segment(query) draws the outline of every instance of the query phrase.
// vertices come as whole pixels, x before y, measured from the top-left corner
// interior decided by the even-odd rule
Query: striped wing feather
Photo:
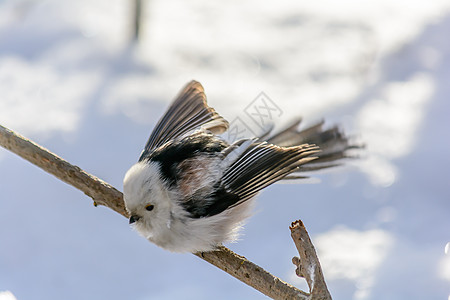
[[[171,140],[183,137],[195,130],[201,128],[208,130],[215,134],[219,134],[225,132],[228,128],[228,122],[222,117],[212,108],[207,105],[206,98],[202,85],[196,81],[192,81],[185,86],[163,116],[158,122],[150,136],[138,161],[145,159],[154,150]]]
[[[283,178],[297,169],[302,165],[312,161],[318,157],[314,155],[319,152],[318,146],[306,144],[292,147],[281,147],[271,144],[253,142],[229,167],[223,174],[221,182],[225,190],[229,193],[238,196],[236,203],[230,203],[230,208],[249,199],[258,193],[262,189]]]

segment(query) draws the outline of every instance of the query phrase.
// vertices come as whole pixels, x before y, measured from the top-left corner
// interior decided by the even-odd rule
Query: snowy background
[[[60,1],[0,0],[0,123],[32,139],[66,159],[121,189],[123,174],[136,160],[153,126],[170,101],[189,80],[196,79],[204,85],[210,104],[229,120],[238,119],[251,127],[255,125],[244,110],[263,91],[282,111],[275,121],[278,126],[301,114],[308,124],[325,118],[330,126],[337,123],[368,145],[363,158],[328,174],[318,174],[321,184],[273,185],[260,195],[255,213],[246,226],[242,240],[228,246],[279,277],[304,289],[306,284],[295,277],[291,257],[297,254],[289,233],[289,223],[299,218],[304,221],[316,246],[330,292],[337,299],[450,299],[450,101],[450,1],[390,1],[325,0],[311,1],[231,1],[227,2],[160,0],[146,2],[142,39],[138,45],[131,44],[132,5],[130,0]],[[5,150],[0,149],[0,299],[262,299],[263,295],[190,254],[172,254],[156,247],[131,231],[125,218],[104,207],[94,208],[90,198]]]

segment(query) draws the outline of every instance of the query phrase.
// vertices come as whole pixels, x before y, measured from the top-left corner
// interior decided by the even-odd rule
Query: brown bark
[[[316,252],[302,221],[298,220],[291,224],[290,228],[291,232],[291,236],[296,246],[301,258],[295,257],[291,260],[297,267],[296,272],[297,276],[305,278],[310,290],[311,299],[324,300],[328,300],[332,299],[326,285],[320,264]]]

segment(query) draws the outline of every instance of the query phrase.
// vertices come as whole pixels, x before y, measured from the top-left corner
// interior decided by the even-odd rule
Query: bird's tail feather
[[[316,154],[317,158],[309,162],[298,167],[294,172],[294,174],[286,176],[284,179],[293,179],[304,178],[305,176],[298,175],[299,172],[306,172],[315,171],[340,165],[342,160],[346,158],[351,158],[356,156],[350,154],[350,150],[363,147],[364,146],[353,143],[348,136],[346,136],[340,128],[336,126],[329,128],[324,128],[324,120],[318,123],[304,129],[299,129],[301,119],[298,119],[286,128],[272,135],[266,132],[266,142],[284,147],[291,147],[306,144],[315,145],[319,147],[320,151]]]

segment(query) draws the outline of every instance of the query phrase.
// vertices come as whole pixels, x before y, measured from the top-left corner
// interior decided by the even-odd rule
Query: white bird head
[[[160,171],[159,164],[155,162],[139,162],[132,166],[127,172],[124,178],[124,200],[126,208],[130,215],[130,222],[140,234],[149,239],[153,236],[155,232],[159,232],[170,227],[171,217],[171,204],[165,184],[160,177]]]

